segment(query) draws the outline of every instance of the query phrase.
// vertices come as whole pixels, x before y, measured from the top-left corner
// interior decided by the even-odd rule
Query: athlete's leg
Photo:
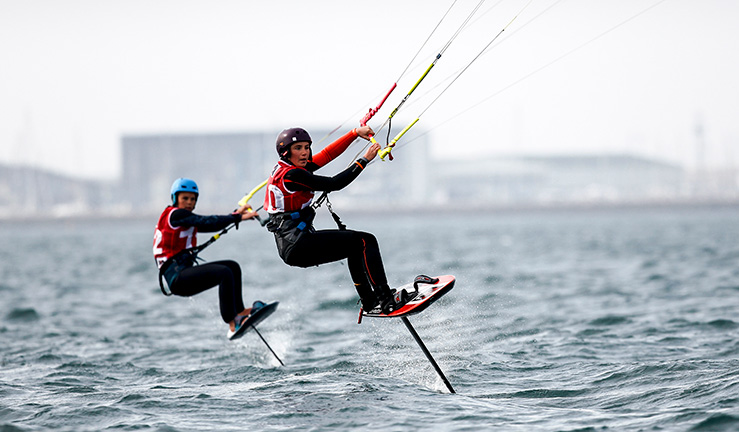
[[[378,244],[375,237],[370,233],[348,230],[322,230],[309,233],[305,233],[295,245],[292,252],[288,258],[287,264],[302,267],[315,266],[348,258],[348,263],[354,283],[363,282],[368,276],[373,285],[387,282]]]
[[[231,260],[224,260],[211,263],[225,266],[229,268],[233,277],[233,286],[229,287],[228,284],[220,284],[219,289],[219,295],[221,312],[222,316],[226,322],[230,322],[238,314],[246,315],[249,311],[245,309],[242,294],[242,272],[238,263]],[[226,321],[226,316],[231,318]]]
[[[371,284],[372,296],[364,297],[360,294],[363,300],[367,298],[368,301],[363,301],[363,308],[368,311],[380,304],[385,312],[389,311],[390,304],[393,298],[393,294],[389,287],[383,265],[379,247],[375,236],[369,233],[359,232],[364,246],[363,253],[361,257],[368,278]],[[361,287],[357,287],[357,291],[360,292]]]
[[[217,285],[219,286],[220,313],[224,322],[230,323],[238,313],[244,311],[241,289],[241,270],[237,262],[231,261],[217,261],[187,268],[182,271],[171,288],[173,294],[181,296],[193,296]]]
[[[374,306],[377,302],[377,297],[384,298],[391,294],[387,284],[387,280],[378,244],[374,235],[364,232],[348,230],[322,230],[304,234],[296,244],[287,261],[288,264],[301,267],[308,267],[340,260],[347,259],[349,271],[358,293],[362,299],[364,307]]]
[[[368,278],[373,286],[379,286],[387,283],[387,279],[383,264],[378,242],[373,234],[364,232],[356,232],[360,236],[363,247],[362,250],[362,255],[358,258],[363,261],[359,263],[365,268]],[[351,257],[348,259],[356,259],[357,257]]]

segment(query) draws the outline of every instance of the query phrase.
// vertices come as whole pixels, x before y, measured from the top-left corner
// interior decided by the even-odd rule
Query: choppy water
[[[68,430],[73,431],[130,430],[183,431],[262,430],[467,430],[546,431],[631,430],[726,431],[739,429],[739,208],[534,212],[475,215],[375,216],[343,215],[350,227],[375,232],[380,242],[391,282],[397,285],[420,273],[457,275],[457,286],[439,302],[411,320],[459,394],[449,394],[399,320],[366,320],[358,326],[356,299],[345,264],[332,264],[306,270],[286,267],[278,258],[270,234],[253,224],[227,234],[205,253],[206,259],[234,258],[244,266],[246,299],[281,300],[279,311],[261,325],[261,332],[287,365],[281,368],[253,332],[237,342],[227,341],[213,291],[190,299],[163,297],[158,291],[150,245],[154,221],[6,223],[0,227],[0,356],[0,431]],[[318,226],[331,226],[322,215]]]

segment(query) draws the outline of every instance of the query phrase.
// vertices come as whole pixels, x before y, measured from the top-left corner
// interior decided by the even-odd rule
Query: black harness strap
[[[183,250],[179,252],[166,261],[159,270],[159,285],[162,292],[165,296],[171,296],[172,294],[171,290],[169,289],[181,270],[198,264],[197,261],[199,259],[197,255],[199,251],[207,247],[210,243]],[[167,288],[164,287],[164,281],[167,280]],[[174,275],[171,274],[170,269],[174,272]]]
[[[179,269],[175,269],[177,274],[183,269],[198,264],[198,260],[205,261],[197,255],[213,243],[222,235],[228,232],[234,225],[238,230],[238,222],[235,223],[228,226],[216,235],[212,236],[209,240],[202,244],[191,248],[185,249],[179,252],[166,261],[159,269],[159,285],[162,293],[166,296],[171,296],[172,292],[164,287],[164,280],[167,280],[168,288],[171,281],[165,276],[171,266],[179,267]]]
[[[163,280],[163,273],[162,269],[165,267],[163,265],[163,267],[159,269],[159,284],[161,292],[166,296],[171,296],[172,292],[164,287]]]
[[[341,220],[338,214],[333,211],[330,201],[328,199],[328,195],[326,195],[326,200],[327,208],[331,214],[332,217],[337,225],[338,229],[342,231],[346,230],[346,226]]]
[[[318,199],[314,203],[312,206],[315,209],[319,208],[325,200],[328,209],[337,226],[339,230],[343,231],[347,229],[346,225],[342,222],[338,214],[333,211],[332,206],[328,198],[328,192],[324,191]]]

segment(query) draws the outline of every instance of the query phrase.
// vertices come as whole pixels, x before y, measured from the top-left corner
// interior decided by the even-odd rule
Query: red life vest
[[[298,211],[310,205],[314,196],[314,191],[289,191],[286,187],[284,181],[285,174],[292,169],[305,169],[280,160],[275,167],[269,179],[263,208],[270,214]],[[313,156],[311,161],[319,167],[322,167],[344,152],[358,136],[355,128],[344,135]]]
[[[197,228],[193,226],[187,227],[173,227],[170,223],[170,217],[172,213],[178,207],[169,206],[164,210],[159,219],[155,230],[153,242],[153,253],[159,268],[170,258],[184,249],[192,247],[197,244],[196,233],[197,235]]]
[[[277,164],[268,180],[267,187],[267,191],[265,195],[264,209],[271,214],[298,211],[310,205],[314,196],[314,191],[291,191],[287,189],[284,180],[285,175],[292,169],[305,169],[280,160]]]

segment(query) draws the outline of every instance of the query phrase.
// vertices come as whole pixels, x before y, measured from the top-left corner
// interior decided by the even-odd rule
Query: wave
[[[6,316],[7,321],[26,322],[30,322],[37,321],[40,317],[39,313],[33,308],[13,308]]]
[[[729,432],[733,432],[739,429],[739,417],[723,413],[716,413],[718,414],[713,414],[690,429],[688,430],[697,432],[701,431],[722,432],[724,431]]]

